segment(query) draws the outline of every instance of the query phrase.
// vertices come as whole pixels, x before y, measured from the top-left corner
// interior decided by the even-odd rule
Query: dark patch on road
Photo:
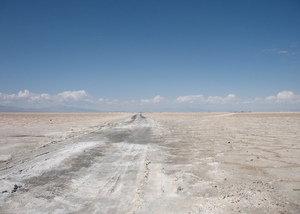
[[[131,119],[132,120],[134,121],[136,119],[137,115],[133,115]]]
[[[51,199],[60,194],[56,191],[52,190],[59,188],[60,190],[68,188],[69,182],[75,177],[77,172],[84,168],[87,168],[91,166],[96,158],[104,155],[105,146],[100,146],[87,150],[87,149],[74,158],[69,160],[61,166],[71,166],[69,167],[62,167],[62,169],[54,169],[46,172],[39,176],[31,178],[25,181],[25,188],[20,189],[20,191],[25,192],[30,191],[30,189],[39,186],[47,186],[47,193],[39,193],[42,198],[44,194],[46,199]]]
[[[75,177],[77,172],[83,168],[88,168],[93,164],[93,160],[98,157],[104,155],[105,149],[106,147],[102,145],[91,149],[86,150],[74,158],[71,159],[62,165],[71,167],[65,167],[61,169],[54,169],[46,172],[39,176],[31,178],[25,181],[27,187],[32,188],[32,187],[48,185],[53,182],[61,188],[66,188],[70,179]],[[78,138],[76,141],[93,141],[102,140],[107,138],[110,143],[116,143],[125,142],[131,144],[146,144],[152,142],[152,132],[150,127],[139,127],[131,129],[117,128],[113,128],[110,130],[98,132],[91,133],[87,135]],[[133,116],[130,121],[135,122],[139,117],[144,119],[146,118],[138,114]],[[22,191],[28,191],[27,188],[22,188]]]
[[[117,143],[124,142],[132,144],[146,144],[151,142],[152,140],[152,132],[150,127],[143,127],[141,128],[136,128],[131,130],[117,129],[114,130],[106,135],[105,136],[109,141],[113,143]]]
[[[133,133],[131,132],[133,131],[121,129],[116,129],[106,135],[105,136],[110,142],[114,143],[118,143],[128,141],[129,136]]]
[[[151,128],[147,127],[129,128],[121,128],[111,127],[110,129],[106,130],[101,130],[93,132],[83,136],[78,137],[75,142],[90,141],[101,141],[106,138],[107,138],[109,142],[114,143],[126,142],[129,143],[144,144],[149,143],[151,140],[152,133],[151,132]],[[133,123],[138,123],[144,120],[146,120],[146,117],[145,117],[140,114],[137,114],[132,116],[130,121],[123,123],[127,125]]]
[[[134,115],[130,118],[132,119],[128,122],[128,124],[132,123],[136,120],[137,116],[138,115]]]
[[[124,142],[132,144],[146,144],[152,141],[152,132],[150,127],[145,127],[140,127],[128,129],[120,128],[115,128],[103,136],[107,138],[108,138],[109,141],[113,143],[117,143]],[[142,121],[146,120],[146,116],[145,118],[142,114],[135,114],[137,115],[133,115],[129,123],[134,123],[138,124]]]
[[[145,117],[141,114],[137,114],[132,116],[130,121],[126,122],[129,124],[135,122],[137,118],[138,119],[139,118],[146,119],[146,117]]]

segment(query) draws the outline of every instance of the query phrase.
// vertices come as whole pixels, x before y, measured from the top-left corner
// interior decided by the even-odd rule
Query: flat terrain
[[[300,213],[300,113],[154,113],[136,114],[122,113],[100,114],[33,114],[1,113],[0,118],[0,213],[153,213]]]

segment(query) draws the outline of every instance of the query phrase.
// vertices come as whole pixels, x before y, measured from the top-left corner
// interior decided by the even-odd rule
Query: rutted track
[[[62,148],[52,149],[25,162],[17,165],[9,169],[3,170],[0,175],[0,183],[1,191],[7,191],[7,194],[2,194],[0,204],[0,213],[111,213],[124,213],[133,212],[139,207],[139,187],[142,185],[147,174],[147,155],[148,143],[151,143],[151,121],[139,114],[134,116],[128,121],[123,121],[113,127],[98,131],[72,140],[68,140]]]

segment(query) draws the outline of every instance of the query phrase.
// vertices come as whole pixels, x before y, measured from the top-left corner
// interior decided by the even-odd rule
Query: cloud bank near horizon
[[[189,109],[208,109],[210,108],[221,111],[229,108],[233,110],[258,110],[260,106],[264,110],[272,110],[284,107],[287,110],[295,109],[300,110],[300,94],[296,94],[291,91],[282,91],[275,95],[271,95],[267,97],[243,100],[238,98],[235,94],[229,94],[225,97],[217,96],[208,96],[206,97],[202,94],[189,95],[179,96],[175,99],[168,99],[160,95],[157,95],[152,98],[126,101],[121,101],[117,99],[99,98],[94,98],[88,94],[85,90],[71,91],[66,91],[53,95],[45,93],[38,94],[25,90],[14,94],[5,94],[0,92],[0,105],[22,108],[30,108],[34,109],[45,108],[49,108],[57,106],[65,106],[81,108],[86,108],[98,110],[113,111],[140,111],[155,110],[159,111],[162,109],[166,110]]]

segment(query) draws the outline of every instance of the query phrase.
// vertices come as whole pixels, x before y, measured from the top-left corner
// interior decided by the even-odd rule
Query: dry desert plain
[[[73,114],[41,113],[0,113],[0,213],[137,213],[300,213],[300,113],[145,113],[141,114],[125,113]]]

